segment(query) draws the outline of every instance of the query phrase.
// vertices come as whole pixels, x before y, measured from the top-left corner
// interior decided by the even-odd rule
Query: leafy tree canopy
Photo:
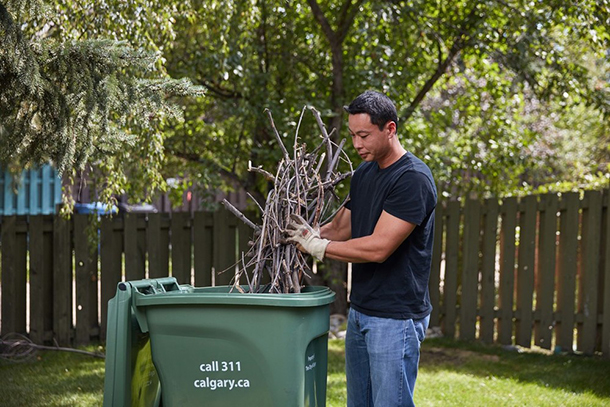
[[[609,156],[607,138],[610,113],[609,35],[610,7],[607,0],[540,1],[464,0],[455,2],[334,0],[192,0],[183,2],[106,0],[95,2],[60,0],[52,5],[33,0],[0,1],[0,112],[1,161],[19,165],[51,159],[62,169],[83,168],[85,162],[95,163],[111,190],[133,194],[165,185],[164,178],[180,176],[185,185],[207,190],[219,188],[243,188],[262,197],[268,185],[247,170],[249,161],[272,171],[281,154],[263,109],[270,108],[287,145],[291,144],[304,105],[312,105],[322,112],[336,139],[346,138],[342,106],[366,88],[387,92],[399,105],[399,134],[405,146],[430,163],[440,188],[448,195],[505,195],[520,191],[567,189],[586,184],[607,183]],[[313,144],[318,133],[311,117],[306,115],[301,122],[300,137]],[[185,98],[196,92],[188,82],[170,79],[187,77],[206,90],[206,97]],[[182,111],[167,103],[169,95],[179,95]]]
[[[187,172],[195,184],[208,186],[222,180],[252,190],[258,181],[245,171],[248,161],[272,168],[280,155],[262,111],[265,106],[272,110],[278,126],[289,141],[299,121],[300,107],[311,104],[325,113],[329,126],[338,128],[337,139],[348,135],[339,128],[345,119],[341,107],[364,89],[374,88],[386,92],[398,103],[400,116],[399,131],[405,145],[430,163],[442,191],[455,197],[471,191],[478,196],[511,194],[518,190],[531,190],[563,179],[563,189],[606,173],[609,159],[605,141],[610,117],[608,76],[609,8],[606,1],[461,1],[457,2],[397,1],[372,2],[348,0],[319,1],[193,1],[193,14],[176,19],[174,46],[166,53],[168,71],[177,76],[188,76],[208,90],[207,99],[186,106],[187,120],[173,130],[167,145],[175,164]],[[571,149],[575,140],[587,140],[588,150],[576,155]],[[300,133],[318,136],[314,126],[305,119]]]

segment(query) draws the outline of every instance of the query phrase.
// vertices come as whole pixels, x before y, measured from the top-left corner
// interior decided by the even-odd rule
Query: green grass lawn
[[[500,347],[458,342],[445,339],[429,339],[424,342],[419,378],[416,389],[417,406],[610,406],[610,360],[593,357],[569,355],[549,355],[539,352],[518,352],[505,350]],[[21,406],[100,406],[102,402],[104,373],[104,361],[84,355],[60,352],[39,352],[38,357],[23,363],[11,363],[0,360],[0,406],[6,407]],[[344,407],[346,402],[344,366],[344,342],[339,340],[331,340],[329,346],[328,407]]]
[[[104,359],[96,358],[80,354],[51,351],[38,352],[37,358],[24,362],[14,364],[0,359],[0,407],[73,406],[101,406],[103,395],[104,369]]]
[[[539,352],[523,352],[509,351],[497,346],[487,346],[476,343],[462,343],[446,339],[428,339],[424,343],[415,395],[416,406],[537,406],[610,406],[610,360],[593,357],[558,355],[550,355]],[[346,403],[344,365],[344,345],[342,341],[332,340],[329,346],[328,407],[344,407]]]

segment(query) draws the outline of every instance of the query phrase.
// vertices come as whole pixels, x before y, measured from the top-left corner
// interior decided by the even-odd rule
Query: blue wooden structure
[[[0,169],[0,216],[23,215],[46,215],[56,213],[56,209],[62,198],[62,181],[57,172],[52,166],[47,164],[39,168],[35,168],[22,171],[21,178],[17,183],[18,187],[17,194],[14,190],[14,183],[11,174],[7,171]]]

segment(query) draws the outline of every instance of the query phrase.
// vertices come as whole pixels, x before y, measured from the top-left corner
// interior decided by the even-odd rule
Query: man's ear
[[[397,126],[395,122],[394,121],[390,121],[386,124],[386,128],[389,132],[389,137],[390,137],[396,134]]]

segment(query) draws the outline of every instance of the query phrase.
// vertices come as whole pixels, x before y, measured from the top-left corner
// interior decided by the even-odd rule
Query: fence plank
[[[147,224],[147,213],[141,213],[137,215],[137,220],[136,224],[137,228],[137,250],[139,261],[141,262],[140,269],[140,278],[147,278],[147,230],[146,232]]]
[[[467,200],[465,204],[464,213],[463,260],[461,292],[460,321],[459,338],[463,340],[474,340],[476,331],[477,313],[479,262],[481,222],[481,203],[477,200]]]
[[[146,254],[145,249],[145,243],[143,240],[146,236],[142,236],[138,229],[138,222],[139,218],[143,218],[144,215],[135,213],[125,213],[124,218],[124,233],[125,273],[125,277],[126,281],[139,280],[145,278],[145,258]]]
[[[245,264],[248,260],[245,255],[249,249],[249,243],[253,237],[253,229],[248,226],[240,220],[237,224],[238,241],[239,243],[237,253],[237,261],[240,262],[240,267],[242,267],[243,263],[241,263],[242,257]],[[243,277],[240,283],[243,285],[247,285],[247,279]],[[343,264],[345,267],[347,265]],[[344,269],[347,271],[347,268]]]
[[[93,236],[91,236],[92,231],[88,228],[90,224],[94,220],[90,215],[80,214],[75,214],[73,219],[74,231],[75,276],[76,288],[76,316],[75,339],[77,345],[84,345],[89,343],[92,330],[97,327],[98,317],[97,272],[98,244],[97,233],[93,230]]]
[[[459,236],[460,228],[460,201],[450,201],[447,205],[447,222],[446,245],[446,258],[445,277],[443,295],[443,309],[445,313],[442,323],[442,330],[445,336],[452,338],[455,336],[455,328],[457,312],[457,302],[458,269],[460,242]]]
[[[14,311],[16,318],[16,332],[25,334],[27,329],[27,286],[28,264],[27,265],[28,249],[27,220],[27,216],[17,216],[17,226],[21,225],[22,228],[17,227],[16,240],[16,274],[14,284],[16,307]]]
[[[557,309],[558,315],[556,339],[557,350],[572,351],[573,345],[573,338],[575,299],[575,290],[579,229],[579,200],[578,193],[573,192],[563,194],[562,199],[562,206],[566,208],[561,211],[560,218],[560,232],[558,253],[557,278]]]
[[[605,232],[605,244],[603,252],[604,266],[602,270],[603,274],[603,287],[600,283],[601,296],[602,302],[602,321],[601,344],[601,351],[604,358],[610,359],[610,198],[610,190],[606,190],[604,194],[606,198],[607,204],[605,211],[606,216],[603,225]]]
[[[61,202],[61,199],[57,201],[55,200],[54,191],[54,184],[61,183],[61,179],[57,177],[54,169],[48,165],[44,165],[41,170],[42,181],[41,186],[42,214],[53,214],[55,209],[55,204]]]
[[[512,344],[513,311],[514,297],[515,261],[515,241],[517,214],[517,199],[514,197],[509,197],[504,202],[502,206],[501,236],[500,251],[500,272],[498,308],[499,306],[498,327],[498,342],[504,345],[508,345]]]
[[[441,263],[443,248],[444,218],[444,205],[440,202],[435,209],[435,219],[434,240],[433,253],[430,276],[429,289],[430,300],[433,305],[433,309],[430,317],[429,326],[434,327],[440,326],[440,307],[438,306],[440,303]]]
[[[163,277],[160,252],[161,248],[161,239],[160,235],[161,231],[161,222],[160,213],[152,213],[148,215],[146,230],[146,234],[148,262],[148,277],[152,279]]]
[[[54,299],[53,303],[54,317],[54,335],[57,341],[60,346],[70,346],[71,342],[72,318],[72,251],[70,235],[70,221],[60,216],[54,218],[54,236],[53,241],[54,263],[53,275]]]
[[[26,234],[19,230],[18,224],[23,222],[23,216],[16,216],[4,217],[4,222],[0,227],[2,228],[0,241],[2,244],[2,260],[1,264],[2,292],[2,312],[0,316],[2,324],[2,334],[13,333],[26,334],[26,281],[27,271],[26,267],[27,245]]]
[[[237,260],[241,260],[242,256],[246,254],[250,248],[250,244],[253,240],[254,230],[243,222],[237,222],[238,244],[237,254],[239,255]]]
[[[602,196],[601,191],[585,191],[585,199],[589,205],[583,210],[583,224],[581,246],[581,255],[582,271],[580,276],[579,293],[579,312],[583,314],[583,321],[578,328],[578,349],[588,355],[594,354],[597,336],[597,310],[598,302],[597,298],[599,277],[599,261],[601,234]]]
[[[124,257],[125,277],[125,281],[132,281],[141,279],[139,267],[140,267],[140,263],[137,251],[137,219],[136,214],[130,213],[125,213],[122,218],[123,220],[123,239]]]
[[[149,278],[156,278],[167,277],[169,274],[169,229],[162,227],[162,213],[149,213],[146,231],[146,235],[148,258],[148,264]]]
[[[535,276],[535,264],[537,221],[537,200],[536,196],[528,196],[523,199],[524,208],[520,216],[520,233],[518,253],[517,290],[517,315],[515,327],[515,336],[516,344],[526,347],[531,347],[532,340],[533,318],[533,299]]]
[[[42,215],[30,216],[29,227],[29,232],[30,268],[29,272],[30,280],[30,339],[37,344],[43,344],[45,329],[52,330],[52,325],[47,323],[52,321],[52,311],[49,316],[48,310],[52,310],[52,251],[50,246],[45,240],[44,225],[44,218]],[[51,255],[51,261],[47,260],[49,255]]]
[[[495,286],[495,271],[497,243],[497,234],[498,224],[499,204],[496,199],[487,199],[485,203],[483,225],[481,272],[480,321],[480,328],[479,339],[486,343],[493,343],[494,335]]]
[[[539,248],[538,255],[538,267],[536,271],[536,309],[539,316],[539,321],[535,323],[535,344],[546,349],[550,349],[552,340],[554,299],[555,285],[556,253],[557,243],[557,231],[558,221],[557,214],[559,207],[558,195],[554,194],[541,195],[542,212],[540,216]]]
[[[236,260],[235,226],[235,216],[224,208],[214,212],[214,229],[213,234],[214,238],[213,261],[215,273],[215,285],[226,285],[230,284],[234,276],[234,267]]]
[[[2,330],[1,334],[5,335],[9,333],[18,332],[18,317],[17,313],[18,305],[18,296],[15,290],[18,270],[17,265],[16,216],[5,216],[1,225],[1,245],[2,291],[2,310],[1,314],[2,322]]]
[[[9,216],[15,214],[15,205],[14,201],[15,195],[13,191],[12,182],[13,182],[11,174],[7,171],[4,171],[4,174],[0,173],[0,177],[4,178],[2,183],[3,187],[3,191],[0,191],[3,195],[2,203],[4,203],[3,207],[4,206],[2,214]]]
[[[212,278],[213,232],[212,224],[213,220],[210,212],[195,212],[193,221],[194,257],[194,262],[195,284],[198,286],[212,286]]]
[[[180,284],[191,284],[191,239],[189,223],[190,212],[173,212],[171,220],[172,270],[172,274]]]
[[[29,189],[28,175],[29,171],[26,170],[21,172],[19,183],[19,187],[17,193],[16,192],[17,212],[16,210],[17,215],[23,215],[27,214],[27,207],[26,196],[27,196],[26,189]]]
[[[29,179],[28,190],[29,188],[29,215],[36,215],[41,213],[42,206],[40,200],[39,188],[40,178],[40,168],[33,168],[26,172]]]
[[[101,220],[100,256],[101,264],[101,323],[100,338],[105,341],[107,324],[107,315],[108,301],[115,296],[118,283],[122,280],[122,244],[123,246],[122,231],[120,228],[121,220],[115,217],[103,216]]]

